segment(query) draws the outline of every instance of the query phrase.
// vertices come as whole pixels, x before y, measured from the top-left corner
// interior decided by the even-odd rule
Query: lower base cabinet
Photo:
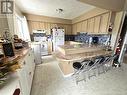
[[[30,95],[31,88],[33,79],[34,72],[35,66],[35,62],[34,55],[32,50],[30,50],[27,55],[23,58],[20,64],[21,64],[21,69],[18,70],[17,73],[19,77],[19,81],[21,89],[21,94],[19,95]]]

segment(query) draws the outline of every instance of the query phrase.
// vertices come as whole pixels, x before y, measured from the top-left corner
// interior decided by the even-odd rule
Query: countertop
[[[32,48],[28,47],[26,48],[19,49],[15,50],[17,49],[14,50],[15,56],[11,57],[4,57],[0,59],[3,61],[3,64],[0,64],[0,66],[2,66],[6,64],[10,63],[14,61],[18,61],[18,63],[21,59],[22,61],[22,57],[23,59],[26,54],[27,56],[28,51]]]
[[[105,48],[101,45],[98,45],[86,44],[75,42],[69,42],[69,45],[68,43],[64,45],[58,47],[58,51],[62,53],[63,55],[74,54],[78,53],[91,52],[102,50]]]
[[[111,55],[112,53],[112,51],[98,50],[99,51],[91,52],[87,52],[83,53],[73,54],[64,55],[59,52],[54,52],[53,54],[58,60],[65,61],[72,61],[85,59],[89,59],[97,56],[104,55]]]
[[[74,43],[71,42],[71,43],[68,44],[68,43],[64,45],[60,46],[59,45],[58,51],[54,52],[53,54],[58,60],[69,61],[79,60],[83,59],[87,59],[102,55],[111,55],[112,53],[112,51],[107,51],[100,45],[96,45],[82,44],[83,43],[75,44],[78,42]]]

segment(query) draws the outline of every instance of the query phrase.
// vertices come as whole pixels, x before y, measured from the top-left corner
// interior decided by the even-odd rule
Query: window
[[[30,36],[27,23],[25,16],[23,18],[18,16],[19,15],[16,15],[16,19],[17,29],[17,33],[16,33],[19,37],[20,38],[26,41],[30,41]]]

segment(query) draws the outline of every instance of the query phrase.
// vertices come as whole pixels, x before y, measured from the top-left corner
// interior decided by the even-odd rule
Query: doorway
[[[122,29],[120,36],[119,43],[118,47],[119,47],[120,56],[119,57],[119,61],[120,63],[124,63],[127,64],[127,16],[126,14],[125,18]]]

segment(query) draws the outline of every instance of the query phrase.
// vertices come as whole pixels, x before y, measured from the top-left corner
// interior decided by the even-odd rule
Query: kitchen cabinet
[[[19,81],[21,88],[21,95],[30,95],[31,88],[33,79],[34,72],[35,68],[34,55],[32,50],[30,50],[26,56],[21,60],[23,61],[20,61],[21,67],[21,69],[19,69],[18,68],[17,73],[19,77]]]
[[[58,26],[56,25],[58,24],[55,24],[51,23],[51,29]]]
[[[46,35],[51,35],[51,28],[49,27],[51,27],[50,23],[44,23],[46,24],[45,27],[46,31]]]
[[[57,26],[61,28],[65,29],[65,35],[71,35],[72,33],[72,26],[68,24],[58,24]]]
[[[72,30],[73,32],[72,31],[73,35],[76,35],[77,33],[77,24],[73,24],[72,27],[73,28]]]
[[[44,30],[45,30],[45,24],[46,23],[42,22],[37,23],[39,24],[39,28],[37,29]]]
[[[72,33],[75,34],[77,34],[77,32],[87,32],[89,34],[108,34],[108,33],[107,29],[108,31],[109,22],[111,18],[110,16],[110,12],[106,12],[106,13],[101,14],[91,18],[86,19],[86,20],[76,23],[72,25],[72,31],[73,29]]]
[[[94,33],[97,34],[98,34],[100,30],[100,26],[101,16],[96,16],[98,17],[95,17],[94,29]]]
[[[88,24],[87,31],[90,35],[91,34],[94,32],[94,18],[90,18],[89,20],[88,18]]]
[[[65,35],[71,35],[72,33],[72,28],[71,27],[73,26],[69,25],[64,25],[65,29]]]
[[[65,29],[65,34],[67,35],[71,35],[72,33],[72,25],[71,24],[67,24],[53,23],[46,22],[36,21],[32,21],[28,20],[28,24],[30,33],[32,34],[33,30],[46,30],[46,35],[51,35],[51,29],[55,27],[60,27]]]
[[[87,20],[86,20],[82,22],[82,30],[83,32],[87,32]]]
[[[38,22],[34,22],[36,21],[32,22],[32,30],[39,30],[40,28],[40,24],[39,26]]]
[[[52,54],[53,49],[52,51],[52,49],[53,45],[52,47],[53,43],[50,41],[47,42],[48,48],[48,54]]]
[[[82,32],[82,28],[80,27],[82,27],[82,23],[80,22],[81,23],[77,23],[77,31],[75,32]]]
[[[106,13],[102,15],[101,16],[100,29],[99,33],[102,34],[108,34],[108,30],[109,18],[109,13]]]
[[[21,95],[29,95],[28,86],[28,84],[27,77],[28,79],[27,74],[26,62],[24,61],[20,64],[22,64],[21,69],[18,70],[19,81],[21,88]]]

